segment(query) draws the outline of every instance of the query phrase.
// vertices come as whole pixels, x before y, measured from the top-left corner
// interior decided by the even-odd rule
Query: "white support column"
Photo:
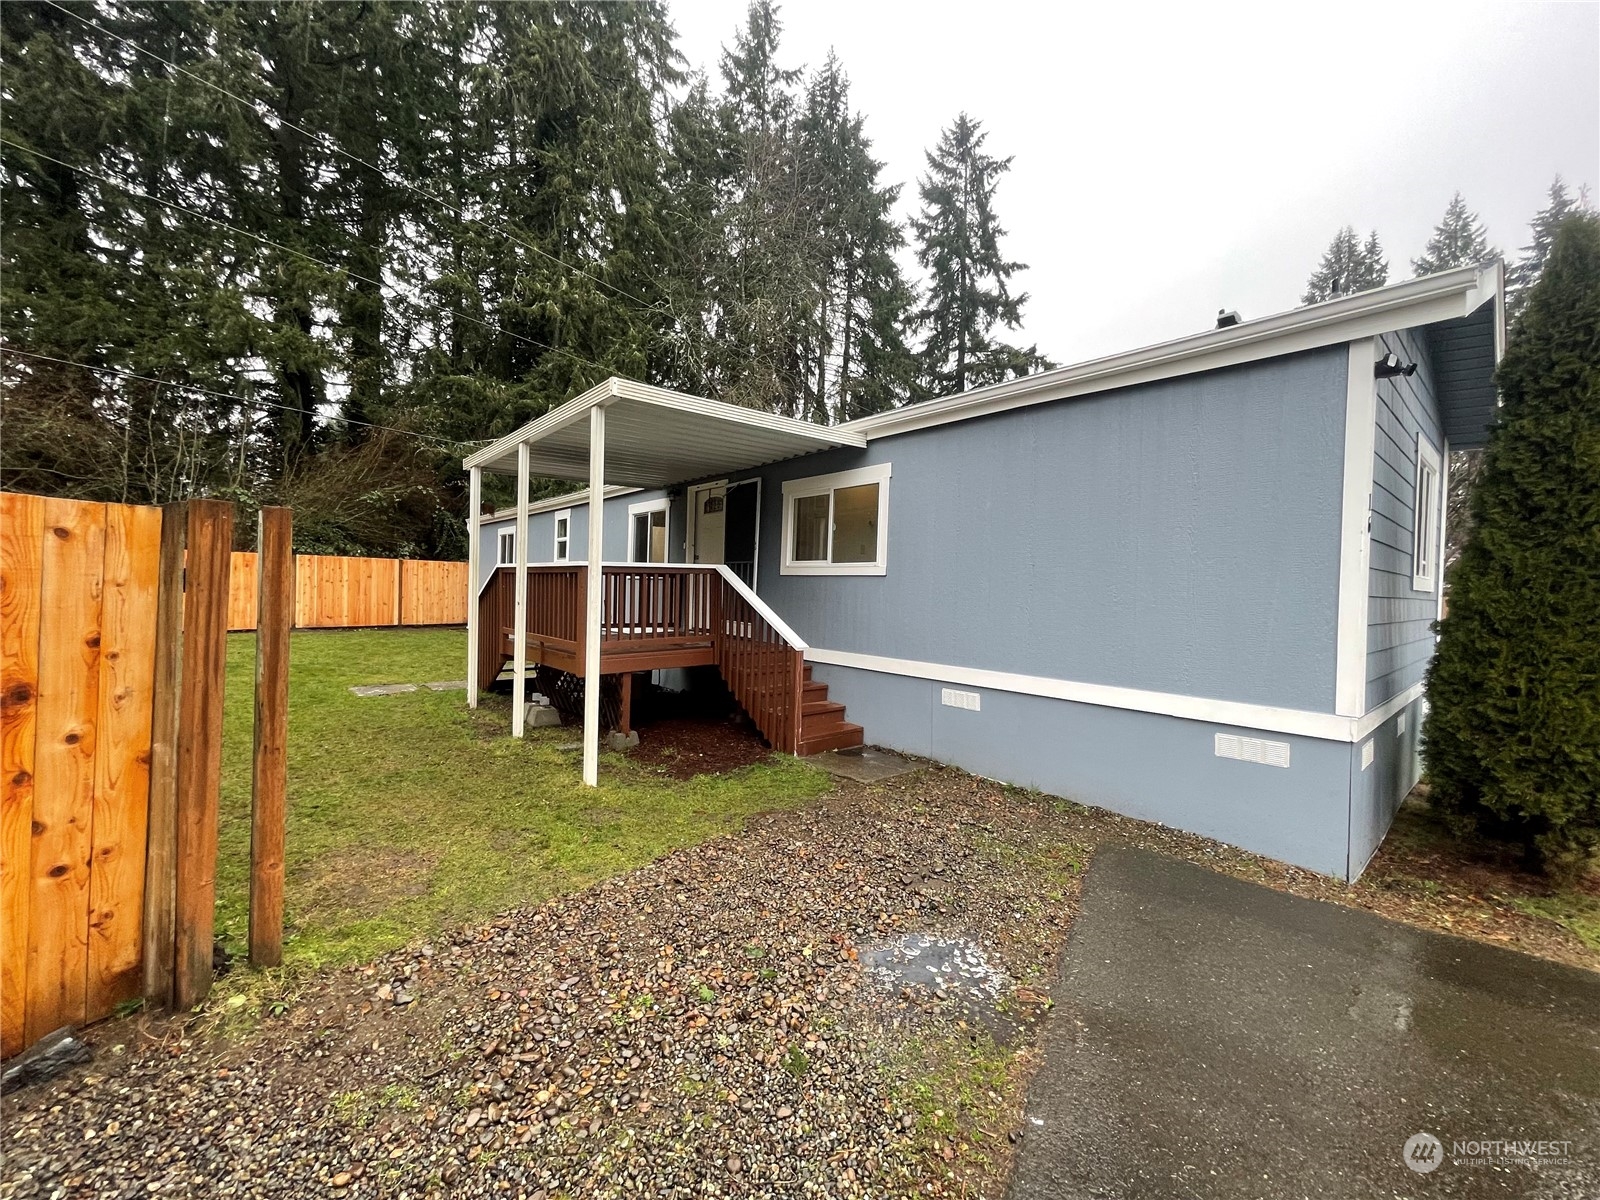
[[[478,601],[481,589],[481,515],[482,467],[471,467],[469,471],[469,513],[467,524],[469,540],[467,594],[467,656],[466,671],[468,708],[477,708],[480,690],[484,681],[479,680],[479,640],[481,636]]]
[[[585,786],[598,786],[598,765],[601,677],[601,627],[603,596],[603,505],[605,446],[605,407],[597,404],[590,411],[590,467],[588,497],[587,582],[584,677],[585,675],[582,778]]]
[[[530,448],[526,441],[518,444],[515,534],[514,637],[512,736],[518,738],[524,737],[526,718],[527,638],[527,591],[529,552],[528,541],[529,476]]]
[[[1369,585],[1369,532],[1372,495],[1376,409],[1374,368],[1376,347],[1373,338],[1349,342],[1344,447],[1340,559],[1335,656],[1335,714],[1358,718],[1366,713],[1365,677],[1368,631]]]

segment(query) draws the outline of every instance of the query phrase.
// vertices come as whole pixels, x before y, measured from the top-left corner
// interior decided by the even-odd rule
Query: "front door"
[[[695,487],[689,492],[692,562],[699,564],[721,564],[724,560],[725,515],[727,486],[724,482]]]
[[[759,478],[732,482],[720,482],[691,488],[688,494],[690,530],[690,561],[701,564],[726,564],[747,586],[755,587],[760,486]]]

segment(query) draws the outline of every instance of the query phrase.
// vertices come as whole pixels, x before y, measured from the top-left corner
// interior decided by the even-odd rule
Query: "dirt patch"
[[[633,761],[677,779],[688,779],[700,774],[729,772],[763,761],[771,754],[771,749],[748,725],[738,719],[707,716],[665,717],[639,727],[640,745],[629,753]]]
[[[399,898],[426,895],[439,859],[438,854],[384,847],[365,848],[349,847],[320,856],[312,866],[291,872],[294,924],[326,925],[380,915]]]

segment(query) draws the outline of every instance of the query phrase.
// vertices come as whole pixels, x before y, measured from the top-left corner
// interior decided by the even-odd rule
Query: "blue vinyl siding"
[[[1315,711],[1333,711],[1346,352],[1336,346],[872,440],[864,450],[830,451],[764,469],[760,594],[814,647]],[[881,577],[785,576],[780,573],[782,482],[871,464],[891,463],[887,574]]]
[[[1369,710],[1422,681],[1435,644],[1431,626],[1438,612],[1437,578],[1433,590],[1417,591],[1412,588],[1415,515],[1416,441],[1419,431],[1442,456],[1444,450],[1431,356],[1425,331],[1418,329],[1388,334],[1378,339],[1377,353],[1394,353],[1405,363],[1418,363],[1414,376],[1377,380],[1369,570],[1369,590],[1366,701]]]

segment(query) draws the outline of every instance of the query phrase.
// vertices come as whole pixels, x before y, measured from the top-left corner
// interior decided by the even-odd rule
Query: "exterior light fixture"
[[[1392,353],[1387,353],[1375,363],[1374,375],[1378,379],[1385,379],[1400,376],[1413,376],[1417,369],[1417,363],[1412,363],[1402,366],[1399,357]]]

